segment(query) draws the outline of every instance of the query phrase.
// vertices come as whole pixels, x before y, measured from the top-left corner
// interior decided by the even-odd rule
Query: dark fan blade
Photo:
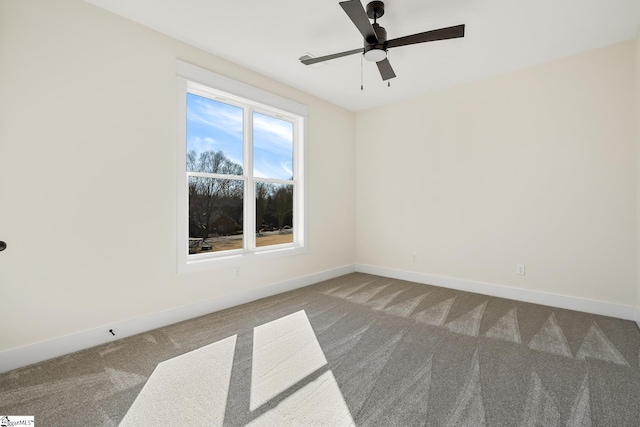
[[[370,22],[368,16],[359,0],[351,0],[345,1],[339,3],[343,9],[369,44],[378,44],[378,38],[373,27]]]
[[[439,29],[393,39],[387,42],[387,48],[397,47],[402,46],[426,42],[464,37],[465,24]]]
[[[377,61],[377,65],[383,81],[385,81],[396,77],[396,75],[387,57],[385,59],[378,62]]]
[[[354,54],[363,52],[363,48],[358,48],[360,49],[356,49],[339,53],[334,54],[320,57],[312,58],[306,55],[300,58],[300,60],[303,64],[308,65],[314,64],[316,63],[338,58]]]

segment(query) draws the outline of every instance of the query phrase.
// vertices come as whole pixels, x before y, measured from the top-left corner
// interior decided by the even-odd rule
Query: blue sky
[[[194,150],[199,153],[207,150],[223,151],[229,159],[243,166],[243,113],[241,108],[189,93],[187,97],[187,150]],[[291,179],[293,172],[292,162],[293,158],[293,126],[290,122],[253,112],[254,176],[264,178]]]

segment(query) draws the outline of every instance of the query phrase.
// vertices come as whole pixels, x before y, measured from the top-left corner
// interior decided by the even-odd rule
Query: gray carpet
[[[640,426],[640,332],[633,322],[356,273],[13,371],[0,375],[0,414],[35,415],[36,425],[55,426],[238,425],[263,426],[267,425],[454,426]]]

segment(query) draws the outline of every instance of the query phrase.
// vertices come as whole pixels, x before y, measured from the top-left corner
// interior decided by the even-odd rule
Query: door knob
[[[6,242],[2,241],[0,241],[0,251],[1,251],[5,250],[7,246]]]

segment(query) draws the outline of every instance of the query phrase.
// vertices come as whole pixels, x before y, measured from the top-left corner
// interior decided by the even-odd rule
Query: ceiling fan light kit
[[[380,1],[373,1],[368,4],[365,10],[359,0],[347,0],[339,3],[340,5],[362,35],[364,39],[364,48],[351,50],[321,57],[311,58],[307,56],[300,57],[300,61],[305,65],[309,65],[358,53],[362,54],[367,61],[376,62],[383,81],[397,77],[388,59],[387,51],[391,48],[420,43],[464,37],[465,24],[425,32],[388,40],[386,30],[377,23],[377,19],[384,15],[384,3]],[[369,20],[374,20],[373,25]]]
[[[378,62],[384,60],[387,56],[386,50],[370,46],[366,46],[364,50],[364,56],[365,60],[372,62]]]

